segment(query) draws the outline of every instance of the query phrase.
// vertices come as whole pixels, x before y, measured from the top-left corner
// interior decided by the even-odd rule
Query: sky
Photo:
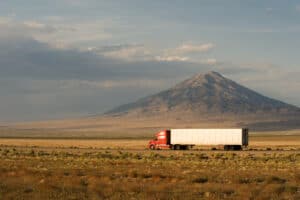
[[[300,60],[299,56],[300,44],[300,0],[203,0],[77,0],[0,0],[0,122],[42,120],[81,117],[100,114],[117,106],[163,90],[197,73],[216,71],[241,84],[267,96],[295,105],[300,107]]]

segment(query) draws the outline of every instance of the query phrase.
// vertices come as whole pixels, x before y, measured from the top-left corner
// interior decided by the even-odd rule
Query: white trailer
[[[223,145],[225,150],[238,150],[242,149],[242,146],[248,146],[248,129],[170,129],[170,144],[174,149],[178,149],[187,148],[196,145]]]

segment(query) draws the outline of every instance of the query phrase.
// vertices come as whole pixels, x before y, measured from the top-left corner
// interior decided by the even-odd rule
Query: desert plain
[[[300,199],[300,130],[290,130],[288,131],[264,132],[254,132],[249,135],[249,146],[242,151],[223,151],[221,147],[197,146],[193,149],[184,151],[164,150],[151,151],[147,149],[147,144],[151,137],[129,138],[78,138],[74,139],[66,138],[12,138],[4,137],[0,139],[0,199],[131,199]]]

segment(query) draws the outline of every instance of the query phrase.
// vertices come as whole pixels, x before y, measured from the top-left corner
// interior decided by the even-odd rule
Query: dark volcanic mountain
[[[215,116],[219,114],[226,115],[245,115],[252,114],[256,115],[260,114],[273,116],[275,115],[279,116],[284,115],[288,116],[293,115],[298,115],[300,111],[298,107],[290,105],[280,101],[266,97],[258,93],[240,85],[235,82],[224,77],[216,72],[208,72],[210,73],[196,75],[186,80],[167,90],[151,96],[143,98],[133,103],[120,106],[106,113],[106,115],[122,116],[125,115],[150,116],[155,116],[167,114],[173,116],[191,115],[196,116]]]

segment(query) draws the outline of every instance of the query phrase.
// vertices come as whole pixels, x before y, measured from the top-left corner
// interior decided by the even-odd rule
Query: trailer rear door
[[[243,129],[242,136],[242,144],[246,146],[248,145],[248,129]]]

